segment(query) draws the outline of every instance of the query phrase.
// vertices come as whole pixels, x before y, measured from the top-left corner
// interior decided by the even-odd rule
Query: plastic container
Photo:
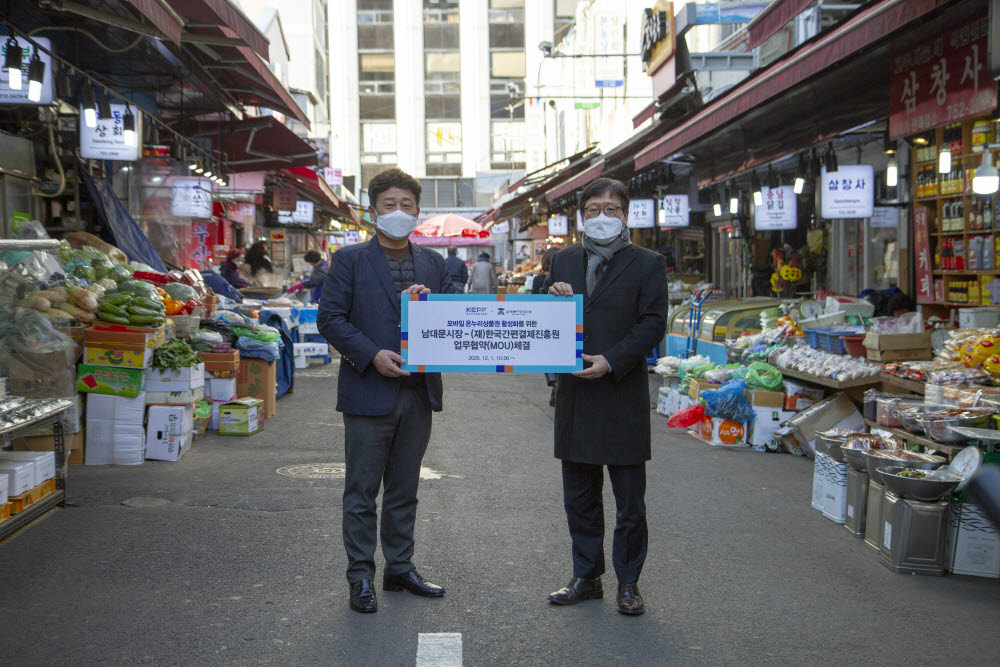
[[[862,342],[866,334],[848,334],[840,337],[844,347],[846,354],[855,357],[859,357],[863,358],[867,356],[867,350]]]

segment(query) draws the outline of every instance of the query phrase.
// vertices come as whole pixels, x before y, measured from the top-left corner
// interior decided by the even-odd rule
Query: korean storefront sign
[[[358,231],[348,230],[344,234],[345,244],[350,245],[356,244],[360,243],[360,236]]]
[[[272,205],[275,210],[280,211],[295,211],[297,202],[297,193],[294,188],[286,187],[277,187],[272,189]]]
[[[988,34],[987,17],[981,17],[962,24],[914,47],[894,50],[890,65],[890,137],[899,138],[927,131],[949,123],[985,114],[997,106],[996,86],[987,69]]]
[[[627,223],[628,227],[634,229],[654,227],[656,216],[656,205],[654,199],[634,199],[630,201]]]
[[[314,219],[314,202],[309,200],[298,199],[294,211],[280,211],[278,215],[278,221],[282,224],[312,224]]]
[[[86,123],[80,121],[80,153],[83,158],[105,160],[134,161],[141,155],[142,115],[132,109],[135,120],[136,143],[131,146],[126,144],[124,133],[124,119],[126,104],[110,104],[112,118],[98,118],[95,127],[88,127]],[[81,119],[85,116],[81,107],[79,115]]]
[[[659,200],[658,204],[657,219],[657,224],[662,228],[673,228],[686,227],[690,225],[690,218],[689,195],[667,195]]]
[[[413,372],[542,372],[567,373],[582,369],[583,331],[583,296],[563,297],[544,295],[405,295],[401,296],[401,354],[404,359],[404,369]]]
[[[841,165],[838,171],[828,173],[824,167],[821,176],[821,216],[826,219],[848,219],[869,218],[873,215],[875,190],[874,171],[872,165]]]
[[[758,230],[794,230],[797,226],[797,200],[793,186],[782,186],[775,188],[761,187],[762,201],[762,206],[754,206],[754,227]]]
[[[569,233],[568,226],[568,216],[564,215],[555,215],[548,218],[548,234],[554,236],[565,236]]]
[[[325,182],[332,187],[338,186],[343,184],[343,179],[342,168],[323,167],[323,177]]]
[[[625,52],[625,45],[620,11],[600,13],[596,18],[596,53],[600,56],[595,59],[595,86],[599,88],[620,87],[624,86],[624,72],[625,60],[622,56]]]
[[[9,76],[6,68],[0,68],[0,105],[24,104],[37,105],[49,105],[53,100],[53,67],[51,59],[47,52],[51,50],[51,43],[48,38],[40,37],[32,37],[33,41],[38,43],[45,51],[38,50],[39,59],[45,66],[39,101],[32,101],[28,99],[29,84],[29,65],[36,50],[35,45],[22,38],[18,38],[18,43],[22,50],[22,61],[21,65],[22,83],[20,90],[12,90],[9,86]],[[0,34],[0,56],[6,57],[6,42],[10,35]]]
[[[917,304],[934,303],[932,268],[931,263],[931,256],[928,232],[928,216],[926,206],[914,206],[913,218],[916,286],[917,290]]]
[[[494,234],[508,234],[510,230],[510,225],[509,221],[503,221],[492,226],[490,231]]]
[[[175,217],[181,217],[201,219],[209,219],[212,215],[212,189],[213,183],[210,179],[198,178],[177,178],[171,182],[171,215]]]
[[[875,229],[880,228],[897,228],[899,223],[899,209],[892,207],[875,207],[870,223],[871,228]]]

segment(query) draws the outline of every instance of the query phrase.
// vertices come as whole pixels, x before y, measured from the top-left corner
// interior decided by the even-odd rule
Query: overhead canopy
[[[315,149],[272,116],[222,124],[221,128],[216,124],[202,124],[192,136],[204,136],[221,142],[221,146],[227,157],[226,163],[231,173],[272,170],[314,166],[318,159]]]
[[[280,171],[282,178],[302,194],[315,203],[332,210],[339,210],[341,201],[323,179],[318,177],[314,170],[304,167],[296,167],[288,169]]]

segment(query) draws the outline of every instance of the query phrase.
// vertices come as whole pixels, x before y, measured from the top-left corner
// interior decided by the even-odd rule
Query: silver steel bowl
[[[952,491],[957,485],[959,481],[942,481],[901,477],[897,474],[906,470],[921,469],[910,466],[883,466],[877,468],[877,473],[889,490],[902,498],[931,502],[938,501]]]
[[[969,408],[958,414],[943,416],[932,413],[924,414],[916,419],[922,427],[926,435],[937,442],[963,442],[968,439],[961,434],[951,430],[951,426],[978,428],[987,428],[991,426],[993,410],[981,408]]]
[[[905,429],[913,433],[920,433],[925,432],[919,420],[923,416],[928,413],[938,412],[953,409],[952,406],[948,406],[936,404],[922,404],[903,409],[898,411],[897,415],[900,422]]]
[[[865,453],[871,449],[882,450],[897,450],[902,449],[903,445],[900,441],[889,438],[885,438],[871,433],[853,433],[845,436],[844,442],[839,446],[841,460],[845,460],[852,469],[859,471],[867,471],[868,462]]]
[[[849,467],[857,471],[867,471],[867,463],[866,450],[850,449],[842,446],[841,451]]]
[[[874,480],[885,485],[885,482],[877,469],[881,467],[903,467],[928,471],[936,469],[946,462],[945,458],[940,456],[904,451],[889,452],[881,450],[870,450],[865,453],[867,458],[867,470]]]

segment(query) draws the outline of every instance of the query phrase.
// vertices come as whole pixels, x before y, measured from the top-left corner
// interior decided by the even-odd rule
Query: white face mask
[[[376,217],[376,225],[378,229],[391,239],[396,240],[401,240],[407,238],[413,231],[417,225],[417,217],[406,213],[400,209],[390,212]]]
[[[584,221],[584,233],[590,238],[600,245],[604,245],[610,242],[621,234],[623,228],[621,219],[612,217],[607,215],[602,212],[597,216],[588,219]]]

